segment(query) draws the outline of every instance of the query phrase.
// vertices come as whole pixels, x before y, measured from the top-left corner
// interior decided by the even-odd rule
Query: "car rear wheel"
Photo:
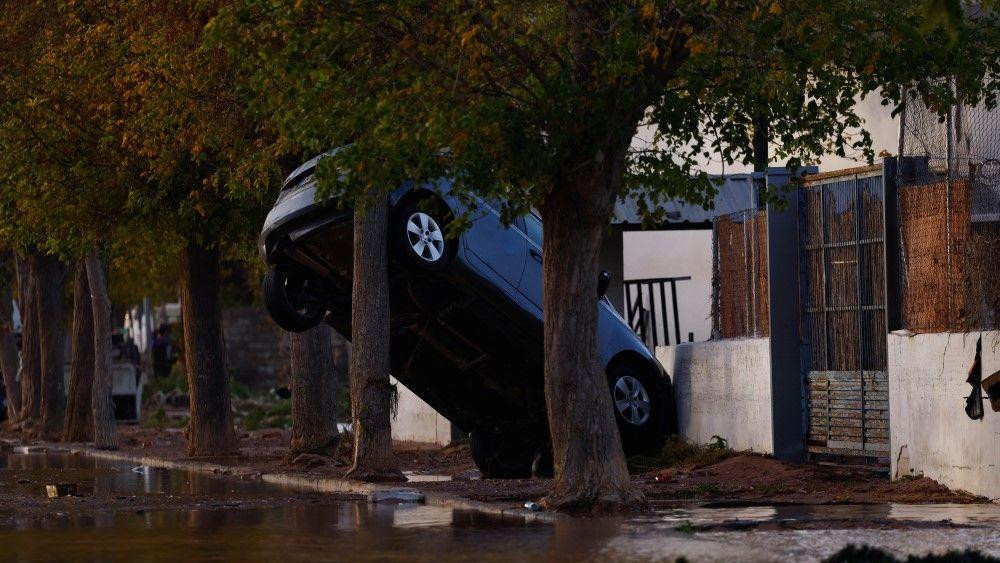
[[[307,276],[290,272],[281,266],[270,269],[265,275],[263,282],[263,295],[268,312],[278,326],[290,332],[303,332],[315,327],[322,321],[327,309],[322,305],[320,289],[316,283]]]
[[[405,203],[398,209],[394,223],[394,242],[399,257],[408,266],[423,271],[438,271],[446,267],[454,257],[457,246],[457,240],[446,238],[445,233],[450,217],[444,202],[429,196]]]
[[[471,433],[471,451],[474,462],[484,477],[506,479],[531,477],[533,472],[542,476],[550,476],[552,472],[551,453],[546,449],[525,441],[513,433],[501,433],[478,430]]]
[[[673,400],[669,382],[662,377],[655,375],[649,369],[638,369],[628,364],[613,368],[608,374],[608,379],[616,421],[625,455],[655,455],[661,451],[671,429],[674,412]]]

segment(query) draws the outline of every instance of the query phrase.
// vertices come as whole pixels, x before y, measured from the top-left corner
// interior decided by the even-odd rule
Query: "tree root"
[[[399,469],[371,468],[360,468],[355,466],[350,469],[345,476],[345,478],[364,482],[373,483],[407,482],[408,480]]]
[[[573,486],[566,488],[562,488],[557,485],[540,503],[546,510],[557,511],[574,514],[604,515],[611,514],[623,514],[641,512],[649,510],[650,506],[642,492],[630,486],[623,489],[613,488],[605,490],[598,486]]]

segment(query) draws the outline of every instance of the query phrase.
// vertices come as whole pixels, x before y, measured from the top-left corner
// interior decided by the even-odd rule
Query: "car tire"
[[[291,273],[284,267],[276,267],[268,270],[263,279],[263,294],[267,311],[278,326],[289,332],[304,332],[319,325],[326,313],[326,308],[320,304],[319,288],[306,276]]]
[[[394,220],[392,241],[399,259],[408,268],[419,271],[437,272],[445,269],[455,256],[457,248],[457,240],[445,236],[447,227],[451,221],[451,216],[445,203],[435,196],[426,196],[405,201],[396,211]]]
[[[470,438],[471,452],[474,462],[484,477],[506,479],[531,477],[533,466],[539,456],[539,448],[522,440],[511,434],[505,434],[488,431],[478,430],[472,432]]]
[[[616,367],[609,371],[608,378],[615,420],[618,427],[624,453],[628,456],[635,455],[655,455],[661,452],[668,436],[672,432],[675,412],[672,390],[669,380],[653,373],[652,369],[642,369],[627,364]]]

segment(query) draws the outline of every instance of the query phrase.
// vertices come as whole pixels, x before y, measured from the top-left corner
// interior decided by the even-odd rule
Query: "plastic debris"
[[[71,496],[75,496],[77,493],[77,483],[58,483],[56,484],[50,484],[46,485],[46,493],[49,498],[53,498]]]
[[[528,510],[533,512],[542,510],[541,509],[541,505],[537,502],[529,501],[524,504],[524,508]]]

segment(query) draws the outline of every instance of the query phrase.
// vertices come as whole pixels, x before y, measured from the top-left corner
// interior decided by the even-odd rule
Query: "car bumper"
[[[344,211],[316,201],[316,184],[311,182],[304,186],[281,192],[275,204],[266,217],[259,241],[259,251],[264,262],[269,265],[275,265],[282,259],[277,249],[283,241],[293,243],[318,228],[339,222],[350,221],[353,216],[351,210]]]

